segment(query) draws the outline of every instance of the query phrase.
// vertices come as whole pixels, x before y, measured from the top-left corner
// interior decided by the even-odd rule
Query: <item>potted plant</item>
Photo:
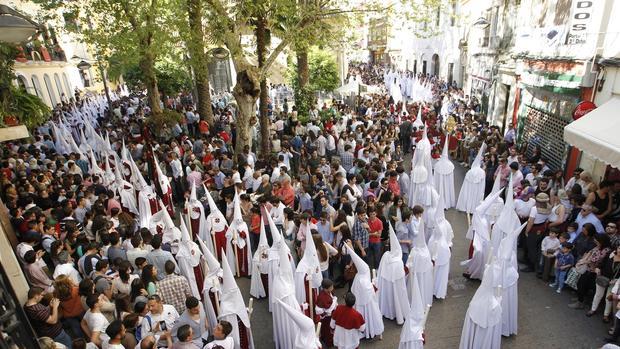
[[[27,56],[25,55],[24,48],[20,45],[18,45],[17,48],[18,51],[15,58],[16,61],[23,63],[27,62],[28,60]]]
[[[33,42],[36,50],[41,56],[44,61],[49,62],[51,61],[51,57],[47,49],[42,41],[41,41],[38,36]]]

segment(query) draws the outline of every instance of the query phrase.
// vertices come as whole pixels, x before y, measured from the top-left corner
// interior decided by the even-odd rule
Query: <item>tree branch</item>
[[[131,14],[131,10],[130,10],[128,2],[123,0],[124,1],[120,1],[121,5],[123,8],[125,14],[128,18],[128,20],[130,24],[134,30],[138,30],[139,28],[137,21],[134,15]]]
[[[264,64],[260,72],[259,81],[261,81],[265,79],[266,74],[270,67],[275,61],[280,53],[288,46],[291,40],[290,37],[285,37],[271,53],[267,59],[266,59]]]

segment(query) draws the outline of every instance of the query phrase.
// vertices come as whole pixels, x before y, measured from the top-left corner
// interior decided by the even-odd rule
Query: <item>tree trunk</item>
[[[243,153],[245,146],[252,147],[252,142],[251,129],[256,121],[256,105],[260,92],[259,72],[257,68],[243,63],[238,62],[235,66],[237,67],[237,80],[232,93],[237,103],[238,109],[238,113],[236,121],[236,129],[237,133],[236,137],[235,156]]]
[[[187,0],[187,8],[190,31],[191,42],[186,42],[191,56],[190,60],[194,73],[194,77],[196,85],[198,102],[197,105],[198,112],[212,127],[214,122],[209,85],[207,59],[204,52],[205,45],[204,38],[204,31],[202,25],[202,5],[201,0]]]
[[[139,65],[144,75],[145,83],[147,90],[147,94],[149,105],[151,109],[152,114],[161,114],[162,110],[160,106],[160,100],[158,88],[157,84],[157,80],[154,67],[155,60],[153,54],[149,52],[145,52],[142,56]]]
[[[297,60],[297,71],[299,84],[299,88],[302,89],[306,88],[309,82],[309,74],[308,57],[308,53],[306,48],[302,49],[298,49],[296,52]]]
[[[299,115],[308,116],[311,106],[313,98],[313,93],[309,89],[309,76],[308,53],[307,48],[299,48],[296,50],[297,64],[297,69],[298,87],[295,96],[295,102]]]
[[[259,110],[260,133],[261,145],[260,155],[266,157],[270,152],[270,119],[268,115],[268,91],[266,79],[263,79],[260,83]],[[266,21],[263,16],[259,16],[257,20],[255,35],[256,35],[257,49],[257,56],[258,66],[261,70],[265,63],[267,46],[269,41],[268,32],[266,26]]]

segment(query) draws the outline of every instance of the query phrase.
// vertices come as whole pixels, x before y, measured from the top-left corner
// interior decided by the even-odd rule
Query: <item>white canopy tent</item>
[[[616,168],[620,168],[620,138],[617,133],[620,128],[620,119],[617,114],[620,109],[620,95],[614,95],[611,99],[581,118],[564,127],[564,140],[569,144],[587,153],[591,156]]]

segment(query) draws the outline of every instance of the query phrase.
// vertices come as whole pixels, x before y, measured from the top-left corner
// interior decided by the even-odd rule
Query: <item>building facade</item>
[[[67,101],[75,95],[76,91],[88,91],[98,93],[103,91],[103,85],[100,71],[96,64],[96,60],[88,46],[83,43],[72,33],[72,29],[79,29],[79,25],[70,14],[58,13],[58,20],[51,20],[44,22],[38,21],[41,31],[32,40],[19,46],[15,63],[16,83],[23,87],[29,92],[38,96],[47,104],[52,107],[64,100]],[[29,1],[0,0],[1,4],[6,5],[37,21],[42,13],[38,5]]]
[[[587,100],[599,105],[613,98],[618,98],[620,83],[620,25],[610,19],[620,16],[620,2],[612,0],[591,1],[584,0],[445,0],[425,22],[412,22],[398,8],[389,19],[377,18],[369,21],[368,49],[371,61],[387,64],[398,70],[407,70],[439,77],[463,88],[466,95],[477,97],[489,121],[504,130],[511,124],[517,126],[519,142],[530,152],[537,146],[553,168],[565,168],[568,174],[577,166],[592,172],[595,178],[600,178],[610,171],[607,165],[566,144],[563,139],[563,127],[571,123],[574,109],[581,102]]]

